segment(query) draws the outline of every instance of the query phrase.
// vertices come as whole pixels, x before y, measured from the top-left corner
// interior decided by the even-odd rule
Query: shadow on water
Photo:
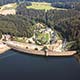
[[[46,61],[49,62],[47,61],[52,61],[52,60],[57,58],[57,60],[60,59],[58,60],[63,59],[74,58],[78,64],[79,62],[80,64],[80,55],[78,54],[77,54],[73,56],[67,56],[63,57],[62,55],[62,57],[56,56],[52,57],[54,56],[47,56],[43,55],[45,56],[39,55],[30,54],[23,52],[21,52],[14,50],[11,51],[18,52],[18,54],[19,54],[27,56],[34,56],[35,57],[42,58]]]
[[[77,60],[74,59],[77,59],[72,56],[70,57],[51,57],[41,56],[33,55],[25,53],[12,50],[11,50],[7,52],[6,52],[3,54],[2,55],[7,57],[5,57],[5,60],[1,60],[0,63],[0,79],[2,80],[24,80],[25,77],[26,79],[27,80],[50,80],[50,76],[52,79],[53,80],[60,80],[58,79],[63,80],[80,80],[79,74],[80,72],[80,66],[77,62],[76,64]],[[5,77],[6,75],[7,77],[7,78]],[[7,79],[10,78],[12,79]],[[0,56],[1,58],[1,55]],[[13,76],[13,79],[12,78]],[[4,78],[6,79],[3,79]],[[76,78],[78,79],[75,79]]]
[[[80,54],[78,54],[74,55],[75,58],[78,63],[80,63]]]
[[[57,56],[52,57],[42,56],[32,54],[28,54],[23,52],[21,52],[14,50],[10,50],[8,51],[7,51],[4,53],[0,55],[0,59],[8,58],[9,57],[14,55],[19,54],[31,57],[34,56],[32,57],[42,58],[46,61],[48,62],[49,61],[55,60],[57,58],[57,60],[60,59],[58,60],[62,59],[60,60],[64,59],[62,60],[70,58],[75,58],[76,60],[76,62],[80,63],[80,55],[78,54],[77,54],[73,56],[65,57],[67,56],[63,57],[56,57]]]
[[[9,50],[0,55],[0,59],[4,59],[14,55],[17,53],[15,52],[17,51]],[[15,53],[13,53],[14,51]]]

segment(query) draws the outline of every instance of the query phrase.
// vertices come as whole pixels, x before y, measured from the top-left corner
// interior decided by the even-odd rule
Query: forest
[[[53,2],[52,5],[53,7],[62,8],[70,9],[79,10],[80,12],[80,2],[60,2],[62,3],[58,2]]]
[[[31,37],[33,34],[34,25],[33,27],[34,23],[31,22],[33,21],[27,20],[24,16],[16,15],[8,15],[6,16],[0,15],[0,32],[3,34],[9,34],[15,36],[21,36],[19,37],[25,36],[23,37],[27,36],[25,37]]]
[[[64,41],[65,38],[67,41],[67,42],[71,42],[72,44],[71,43],[72,47],[71,45],[70,50],[75,50],[79,51],[80,49],[80,13],[79,9],[80,9],[78,5],[77,5],[78,7],[74,9],[70,8],[66,10],[49,10],[45,12],[45,10],[39,10],[31,9],[27,9],[26,6],[32,5],[29,3],[23,3],[19,5],[16,9],[17,13],[16,11],[16,15],[8,15],[6,16],[0,15],[0,34],[6,34],[4,33],[16,36],[21,36],[28,37],[28,38],[33,36],[34,31],[36,27],[35,25],[39,22],[39,23],[43,23],[49,27],[53,30],[56,30]],[[77,4],[76,2],[75,4]]]

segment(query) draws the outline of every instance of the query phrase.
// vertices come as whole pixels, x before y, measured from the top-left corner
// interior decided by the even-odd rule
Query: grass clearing
[[[16,37],[12,40],[19,42],[25,43],[27,41],[22,37]]]
[[[52,8],[51,3],[41,2],[30,2],[33,4],[30,6],[26,6],[26,8],[31,9],[43,10],[47,11],[48,10],[54,9],[59,10],[67,10],[65,9],[53,7]]]
[[[29,8],[34,9],[45,10],[46,11],[54,8],[52,6],[51,8],[51,3],[39,2],[32,2],[32,5],[31,6],[27,6],[28,9],[31,9]]]

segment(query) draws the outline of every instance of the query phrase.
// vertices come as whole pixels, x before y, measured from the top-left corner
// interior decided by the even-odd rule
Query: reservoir
[[[31,55],[23,54],[22,53],[11,50],[4,53],[5,54],[0,55],[0,80],[80,80],[80,63],[78,63],[76,59],[73,57],[44,57]]]

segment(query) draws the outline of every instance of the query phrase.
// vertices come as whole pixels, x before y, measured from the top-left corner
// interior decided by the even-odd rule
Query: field
[[[1,10],[7,10],[12,9],[16,9],[17,5],[16,3],[10,3],[12,4],[8,4],[1,6],[0,5]]]
[[[10,3],[12,4],[8,4],[1,6],[0,7],[0,14],[4,15],[11,14],[16,14],[16,10],[17,4],[15,3]]]
[[[65,9],[53,7],[52,8],[51,3],[41,2],[30,2],[33,4],[30,6],[26,6],[26,8],[31,9],[44,10],[46,11],[51,9],[62,10],[67,10]],[[12,3],[8,4],[5,5],[1,6],[0,7],[0,14],[4,15],[11,14],[15,15],[16,13],[16,7],[18,6],[17,3]]]
[[[48,11],[47,10],[53,9],[60,10],[65,10],[65,9],[53,7],[52,8],[51,3],[41,2],[32,2],[32,5],[30,6],[25,6],[29,9],[33,9],[42,10]]]

